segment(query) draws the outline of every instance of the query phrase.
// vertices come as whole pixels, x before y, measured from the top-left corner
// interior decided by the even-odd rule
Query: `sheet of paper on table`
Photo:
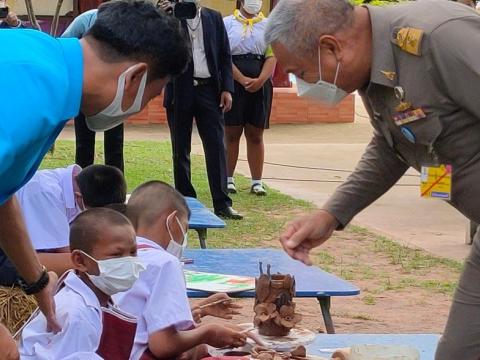
[[[232,275],[209,273],[184,270],[187,287],[187,289],[193,290],[204,291],[214,293],[220,292],[231,293],[246,291],[255,289],[255,278]]]

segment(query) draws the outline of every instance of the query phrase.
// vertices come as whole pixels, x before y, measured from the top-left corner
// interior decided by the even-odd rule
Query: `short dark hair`
[[[114,210],[120,213],[125,216],[127,216],[127,204],[123,203],[114,203],[106,206],[104,207],[106,208]]]
[[[129,199],[127,207],[127,216],[133,224],[136,230],[141,223],[149,226],[154,224],[162,213],[170,209],[177,210],[180,215],[185,215],[189,219],[191,214],[190,210],[184,197],[170,185],[162,181],[154,180],[145,183],[137,187],[132,193]]]
[[[80,250],[90,255],[96,243],[103,235],[105,231],[115,226],[132,226],[128,218],[115,210],[104,208],[93,208],[85,211],[78,215],[70,226],[70,232],[69,239],[71,251],[76,250]]]
[[[117,168],[112,166],[95,164],[86,167],[77,175],[76,180],[80,191],[82,195],[85,206],[90,207],[103,207],[109,204],[116,203],[124,203],[126,199],[127,186],[122,172]]]
[[[150,68],[149,79],[165,78],[167,76],[177,77],[185,70],[191,58],[191,47],[185,31],[183,29],[179,20],[159,9],[149,2],[143,1],[118,0],[105,3],[99,7],[96,21],[84,37],[88,40],[89,36],[100,43],[99,55],[104,61],[114,62],[124,58],[147,62]]]

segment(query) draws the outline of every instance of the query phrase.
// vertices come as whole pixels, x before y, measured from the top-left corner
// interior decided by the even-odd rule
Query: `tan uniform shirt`
[[[354,172],[336,191],[324,206],[344,226],[359,212],[378,198],[394,185],[410,166],[418,170],[424,165],[439,163],[451,164],[453,168],[451,204],[473,221],[480,222],[480,16],[472,9],[450,1],[422,0],[403,5],[380,7],[368,6],[372,23],[373,43],[373,58],[370,83],[360,93],[371,118],[371,122],[375,130],[373,137]],[[400,101],[395,95],[394,87],[400,87],[404,94],[404,101],[412,104],[412,108],[423,108],[427,117],[405,125],[415,139],[407,138],[393,119]],[[402,43],[397,34],[405,34],[412,29],[406,43]]]

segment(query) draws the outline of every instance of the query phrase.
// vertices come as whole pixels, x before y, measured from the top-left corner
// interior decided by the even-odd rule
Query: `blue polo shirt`
[[[50,148],[68,120],[79,113],[82,93],[83,75],[83,59],[82,50],[78,39],[56,39],[38,31],[25,29],[19,30],[0,30],[0,71],[2,83],[0,90],[0,205],[6,201],[34,175],[44,156]]]

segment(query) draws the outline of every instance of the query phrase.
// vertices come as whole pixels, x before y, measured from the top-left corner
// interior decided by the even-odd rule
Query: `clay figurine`
[[[267,274],[263,273],[263,266],[260,262],[260,276],[256,281],[256,294],[254,310],[255,312],[254,323],[257,328],[260,335],[269,336],[286,336],[295,325],[301,321],[301,316],[295,313],[295,304],[292,299],[295,295],[295,280],[293,276],[281,274],[270,274],[271,265],[267,265]]]

